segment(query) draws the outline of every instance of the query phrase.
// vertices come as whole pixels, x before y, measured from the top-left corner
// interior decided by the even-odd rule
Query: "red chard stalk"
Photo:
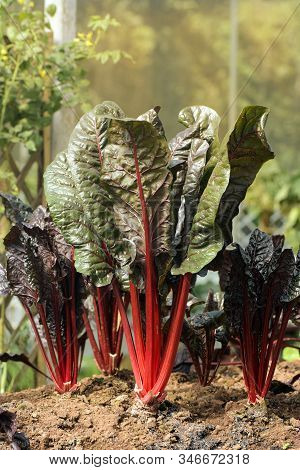
[[[90,284],[89,288],[91,293],[93,306],[93,314],[89,316],[86,308],[83,313],[83,319],[88,339],[89,339],[97,366],[104,374],[113,375],[119,370],[122,358],[122,354],[121,350],[123,337],[123,328],[120,317],[118,305],[111,286],[96,287]],[[125,308],[127,311],[128,301],[128,297],[124,300]],[[92,326],[93,321],[96,327],[96,336],[94,333]]]

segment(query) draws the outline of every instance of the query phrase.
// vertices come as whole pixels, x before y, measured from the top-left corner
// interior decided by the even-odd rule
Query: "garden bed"
[[[0,396],[0,407],[17,413],[18,429],[26,434],[30,440],[31,449],[211,449],[300,449],[300,385],[299,380],[294,386],[295,390],[289,393],[269,394],[265,404],[253,406],[248,406],[240,370],[236,367],[223,367],[217,376],[214,385],[204,388],[199,387],[196,377],[180,373],[173,373],[169,384],[167,400],[156,410],[150,411],[146,408],[138,406],[133,394],[134,381],[130,372],[123,371],[113,378],[99,376],[82,380],[77,390],[60,395],[50,386]],[[279,363],[274,379],[287,382],[299,371],[300,361]],[[3,435],[0,435],[0,450],[11,448]]]

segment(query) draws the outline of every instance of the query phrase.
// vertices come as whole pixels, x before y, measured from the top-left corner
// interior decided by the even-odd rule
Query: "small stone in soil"
[[[156,419],[154,417],[150,417],[149,419],[148,417],[146,424],[149,429],[151,429],[155,428],[157,423],[156,424]]]
[[[290,425],[294,428],[300,428],[300,420],[295,419],[297,418],[292,417],[291,419],[290,417]]]
[[[93,428],[93,423],[91,419],[89,418],[88,418],[84,420],[83,425],[86,428]]]

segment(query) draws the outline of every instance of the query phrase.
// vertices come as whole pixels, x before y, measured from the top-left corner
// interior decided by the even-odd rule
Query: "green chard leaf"
[[[210,146],[206,140],[199,138],[199,126],[197,125],[178,133],[175,138],[171,140],[169,144],[172,156],[173,157],[169,165],[174,177],[171,194],[173,211],[173,224],[175,232],[173,236],[173,245],[177,252],[177,259],[181,259],[185,256],[187,247],[187,239],[197,207],[198,197],[200,190],[201,177],[205,168],[207,151]]]
[[[167,167],[169,160],[169,151],[165,138],[159,134],[153,125],[149,122],[129,119],[120,120],[112,119],[108,128],[106,145],[103,151],[103,162],[101,174],[101,182],[104,188],[109,192],[113,202],[115,222],[117,227],[123,235],[134,242],[137,248],[137,260],[144,260],[146,251],[145,242],[145,225],[143,217],[143,199],[147,208],[147,214],[151,229],[151,243],[154,256],[162,254],[168,254],[170,247],[170,228],[169,224],[170,206],[169,193],[172,177]],[[142,196],[138,184],[138,174],[140,174],[142,189]]]
[[[207,226],[203,226],[199,218],[200,212],[207,209],[208,197],[212,205],[210,209],[217,211],[219,203],[217,198],[211,199],[212,194],[208,186],[214,187],[215,197],[219,191],[221,196],[228,182],[226,176],[228,164],[225,152],[221,154],[217,136],[220,119],[215,111],[204,106],[192,106],[182,110],[179,115],[179,121],[185,125],[187,129],[179,133],[169,142],[172,158],[170,166],[174,178],[172,190],[173,246],[176,251],[175,261],[176,267],[172,269],[173,274],[183,274],[189,271],[193,273],[197,272],[213,259],[222,246],[218,242],[220,230],[215,226],[213,212],[207,218],[208,212],[201,214],[206,218]],[[213,245],[210,252],[202,249],[212,235]],[[214,184],[218,184],[217,192]]]
[[[238,119],[234,129],[229,138],[228,145],[228,151],[230,166],[230,180],[227,188],[222,197],[218,213],[217,221],[223,232],[226,244],[232,243],[232,221],[239,211],[239,204],[244,200],[247,191],[264,163],[275,156],[267,141],[264,129],[269,114],[269,110],[262,106],[249,106],[244,108]]]
[[[109,196],[103,188],[100,178],[103,157],[102,153],[105,146],[110,119],[114,117],[125,118],[124,112],[113,102],[104,102],[93,110],[82,117],[72,133],[67,151],[58,155],[55,160],[47,169],[45,176],[45,189],[47,200],[53,220],[61,230],[66,240],[75,247],[75,265],[77,270],[83,274],[90,275],[93,282],[98,286],[110,284],[113,276],[113,267],[107,251],[112,252],[121,258],[125,256],[125,265],[132,256],[132,244],[124,242],[114,242],[120,238],[113,221],[112,205]]]
[[[200,137],[210,142],[214,139],[216,134],[217,134],[220,122],[220,118],[218,114],[212,109],[208,107],[204,106],[192,106],[184,108],[180,112],[178,118],[179,122],[188,128],[196,124],[200,126]]]
[[[263,163],[273,156],[265,138],[264,127],[267,115],[266,107],[249,107],[244,109],[228,142],[219,143],[218,130],[220,119],[216,112],[204,106],[187,107],[179,113],[179,120],[186,128],[167,144],[163,127],[158,115],[159,107],[152,108],[136,119],[127,118],[119,107],[111,102],[104,102],[82,117],[72,134],[67,151],[59,155],[46,171],[45,180],[46,195],[54,222],[58,225],[67,241],[75,247],[76,267],[79,272],[91,276],[93,282],[98,286],[109,284],[115,274],[125,287],[131,275],[136,276],[145,262],[146,252],[149,247],[154,257],[160,280],[164,278],[174,259],[173,274],[197,273],[212,262],[230,240],[232,220],[238,211],[238,206]]]
[[[151,243],[154,255],[167,254],[170,246],[169,207],[169,188],[172,176],[167,169],[169,152],[160,122],[155,108],[136,120],[126,118],[122,110],[114,103],[105,102],[82,117],[71,136],[67,151],[59,155],[46,171],[45,178],[46,195],[53,219],[60,228],[67,241],[75,247],[76,267],[79,272],[90,275],[94,283],[98,286],[110,284],[114,272],[124,284],[130,273],[130,266],[134,260],[143,262],[145,256],[144,223],[142,211],[143,198],[147,206],[147,213],[151,227]],[[143,196],[139,190],[137,173],[140,174]]]
[[[82,273],[87,275],[89,274],[96,285],[108,284],[112,278],[112,269],[102,248],[102,232],[107,210],[99,203],[98,216],[96,220],[90,220],[89,216],[90,212],[86,208],[84,202],[85,197],[83,192],[80,193],[73,180],[65,151],[57,156],[55,160],[48,168],[45,175],[45,190],[47,199],[53,220],[60,228],[66,240],[75,247],[75,265],[77,270]],[[99,233],[97,230],[99,224]]]
[[[156,129],[160,136],[165,137],[165,133],[162,122],[161,121],[158,115],[158,114],[160,110],[160,106],[155,106],[157,107],[152,108],[145,113],[141,115],[137,118],[137,120],[150,122],[155,128]]]
[[[217,254],[223,247],[223,236],[221,230],[216,222],[216,218],[221,198],[227,186],[229,179],[229,168],[228,157],[226,149],[219,148],[219,159],[212,171],[198,203],[196,213],[193,219],[192,225],[189,236],[189,242],[186,257],[179,267],[173,267],[172,274],[183,274],[187,272],[197,273],[214,259]]]

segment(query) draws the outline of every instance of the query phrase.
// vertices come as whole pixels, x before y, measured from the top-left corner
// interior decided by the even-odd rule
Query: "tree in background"
[[[14,144],[22,142],[29,152],[37,150],[42,144],[42,129],[50,124],[54,112],[66,105],[73,108],[81,104],[83,112],[89,105],[87,89],[89,85],[83,65],[85,60],[93,60],[101,64],[111,59],[114,64],[123,56],[129,56],[120,50],[99,49],[99,45],[109,29],[119,25],[117,21],[108,15],[102,17],[93,15],[87,22],[87,32],[78,34],[73,41],[61,45],[53,44],[50,25],[44,12],[34,9],[34,2],[5,0],[1,3],[0,30],[1,45],[0,58],[0,148],[4,157]],[[50,5],[47,10],[47,14],[51,16],[55,15],[55,5]]]

